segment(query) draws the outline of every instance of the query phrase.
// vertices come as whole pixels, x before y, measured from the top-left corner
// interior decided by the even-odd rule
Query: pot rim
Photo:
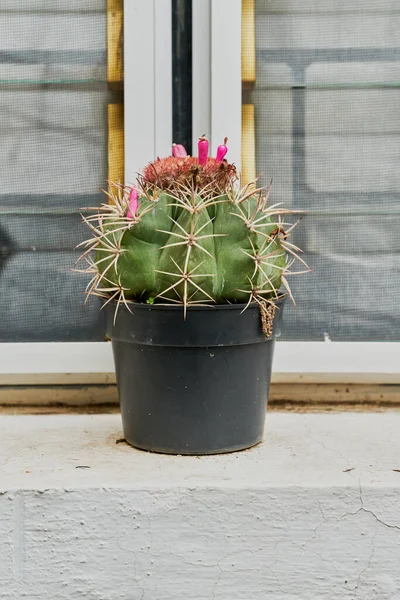
[[[246,303],[228,303],[211,305],[188,305],[186,311],[205,311],[209,310],[213,311],[228,310],[242,310],[246,308],[259,308],[257,302],[251,302],[250,304]],[[152,304],[148,303],[144,303],[127,300],[127,304],[137,309],[183,311],[183,304],[163,303]],[[287,299],[288,295],[287,293],[279,293],[278,297],[275,300],[275,305],[280,305]],[[117,304],[117,300],[108,301],[104,298],[105,305],[110,306]],[[120,302],[120,307],[127,307],[122,303]]]

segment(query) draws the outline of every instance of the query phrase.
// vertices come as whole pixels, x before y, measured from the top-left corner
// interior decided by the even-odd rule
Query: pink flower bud
[[[175,158],[176,157],[182,158],[187,156],[187,154],[186,150],[183,145],[177,144],[173,144],[172,147],[172,154]]]
[[[228,151],[228,149],[226,145],[228,138],[226,137],[224,138],[224,142],[222,145],[218,146],[216,160],[221,163],[227,153]]]
[[[207,163],[208,155],[209,143],[207,139],[203,136],[199,138],[198,145],[198,158],[200,165],[204,165]]]
[[[138,206],[138,196],[139,198],[138,190],[133,186],[130,193],[128,206],[127,215],[126,215],[128,219],[134,219]]]

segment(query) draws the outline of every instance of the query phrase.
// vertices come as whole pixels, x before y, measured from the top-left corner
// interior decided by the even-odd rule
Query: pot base
[[[179,456],[190,456],[213,455],[217,455],[237,452],[249,450],[263,442],[263,438],[257,440],[257,441],[249,443],[245,445],[235,446],[230,448],[226,447],[222,449],[211,450],[194,452],[192,451],[187,451],[183,450],[179,452],[170,450],[165,448],[160,448],[140,446],[132,442],[125,438],[125,442],[132,447],[139,450],[146,452]]]

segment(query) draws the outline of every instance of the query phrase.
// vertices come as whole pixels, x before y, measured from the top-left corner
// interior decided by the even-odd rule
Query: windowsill
[[[120,415],[76,415],[0,416],[0,536],[0,579],[3,583],[0,597],[58,598],[87,597],[95,588],[98,598],[110,600],[199,599],[264,600],[269,594],[276,600],[296,598],[350,598],[371,588],[382,598],[400,588],[398,499],[400,492],[400,412],[382,413],[306,414],[268,413],[265,443],[250,450],[227,455],[203,457],[177,457],[144,453],[116,441],[122,437]]]
[[[267,413],[266,441],[255,448],[239,453],[204,457],[178,457],[149,453],[133,449],[125,443],[115,443],[123,437],[120,415],[72,415],[0,416],[0,452],[2,467],[0,475],[0,492],[18,489],[36,489],[105,487],[129,486],[136,489],[149,485],[203,487],[214,485],[221,487],[242,487],[265,486],[269,488],[286,486],[319,487],[324,485],[335,486],[348,486],[359,480],[366,485],[400,485],[400,474],[391,470],[400,467],[400,413],[395,411],[386,413],[308,414]],[[76,469],[80,465],[88,465],[90,469]],[[349,468],[355,469],[346,473]]]

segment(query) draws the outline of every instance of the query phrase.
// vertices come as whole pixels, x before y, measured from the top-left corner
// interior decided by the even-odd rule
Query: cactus
[[[94,274],[86,293],[102,296],[108,302],[115,300],[117,309],[121,302],[129,308],[130,301],[181,304],[185,317],[189,306],[203,304],[244,303],[258,302],[263,311],[269,306],[273,307],[282,285],[292,297],[287,278],[292,272],[290,268],[296,258],[306,264],[298,255],[299,249],[287,240],[294,226],[285,222],[285,217],[291,212],[276,205],[269,205],[270,185],[265,195],[265,190],[250,184],[240,189],[235,167],[224,159],[227,150],[225,141],[218,149],[216,158],[208,157],[208,142],[204,136],[199,141],[199,158],[187,156],[183,146],[173,146],[173,156],[156,160],[146,166],[135,187],[112,184],[107,194],[110,202],[96,209],[96,213],[83,218],[92,231],[92,238],[82,244],[86,247],[83,257],[90,263],[86,271]]]

